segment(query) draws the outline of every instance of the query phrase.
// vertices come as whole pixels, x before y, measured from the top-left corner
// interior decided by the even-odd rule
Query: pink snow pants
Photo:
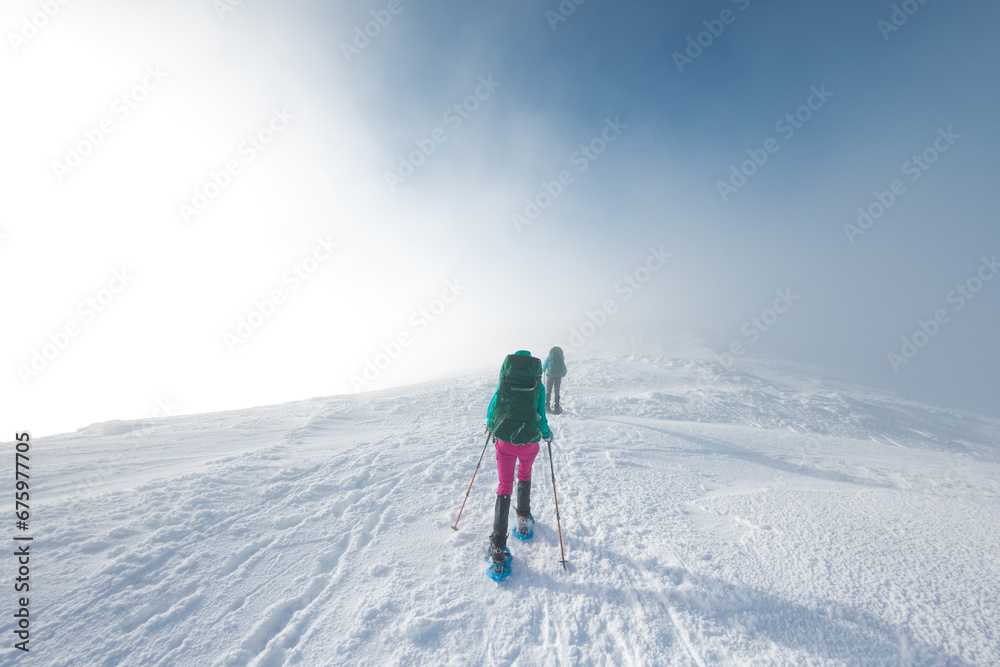
[[[539,442],[522,445],[516,445],[498,439],[495,444],[499,478],[499,487],[496,495],[512,495],[515,461],[519,461],[517,472],[517,478],[522,481],[529,481],[531,477],[531,470],[533,462],[539,450]]]

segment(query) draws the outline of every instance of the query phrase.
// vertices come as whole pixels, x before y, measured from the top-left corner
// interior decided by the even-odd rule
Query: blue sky
[[[239,407],[351,391],[353,379],[400,334],[412,340],[366,390],[494,366],[505,350],[561,344],[605,299],[624,299],[615,288],[659,247],[672,256],[606,325],[607,330],[700,336],[720,351],[739,341],[753,354],[822,365],[907,394],[996,413],[1000,280],[990,281],[959,310],[948,293],[977,275],[983,259],[1000,252],[996,189],[998,56],[995,44],[1000,12],[991,2],[894,3],[917,11],[885,39],[878,21],[892,21],[894,2],[584,2],[554,30],[546,13],[560,10],[558,1],[514,5],[407,0],[345,4],[248,0],[222,13],[210,0],[143,5],[107,0],[65,6],[19,46],[15,38],[39,5],[17,0],[0,15],[7,37],[2,83],[25,104],[2,111],[10,129],[0,261],[5,307],[25,324],[5,333],[3,395],[43,434],[105,419],[146,417],[165,396],[189,412]],[[154,64],[169,73],[63,182],[54,178],[52,164],[111,113],[110,101],[135,87]],[[137,276],[131,285],[27,383],[19,371],[123,265]],[[240,170],[203,213],[184,221],[177,208],[235,159]],[[913,358],[894,372],[887,357],[941,308],[949,317]],[[850,242],[844,228],[898,180],[904,189],[881,218]],[[225,341],[275,288],[285,297],[248,339],[233,346]],[[742,330],[788,288],[799,298],[753,341]],[[294,119],[250,160],[240,147],[283,109]],[[284,275],[310,257],[323,236],[339,250],[298,286]],[[435,150],[394,189],[385,175],[428,140]],[[832,92],[790,136],[775,123],[808,103],[814,89]],[[511,218],[546,189],[560,193],[534,222],[517,230]],[[717,187],[751,156],[768,157],[725,202]],[[948,148],[915,182],[903,165],[935,143]],[[380,15],[386,25],[349,59],[341,47]],[[434,320],[418,315],[457,279],[462,289]],[[701,34],[704,51],[679,71],[674,56]],[[581,147],[596,140],[604,152],[581,163]],[[453,108],[470,100],[459,125]]]
[[[791,323],[759,341],[769,352],[844,367],[901,389],[927,390],[945,379],[987,392],[994,384],[980,373],[984,353],[992,360],[997,298],[987,290],[935,344],[907,367],[909,378],[887,373],[886,355],[917,320],[935,312],[953,285],[972,276],[981,255],[991,256],[999,241],[991,185],[995,180],[997,57],[992,44],[999,12],[990,3],[924,4],[896,31],[883,27],[893,20],[894,3],[672,3],[585,3],[553,30],[543,11],[557,9],[556,3],[517,8],[481,6],[456,12],[453,5],[431,4],[414,13],[408,5],[397,20],[420,23],[355,58],[347,74],[366,94],[359,101],[384,136],[399,151],[432,122],[412,109],[432,109],[474,71],[494,73],[505,84],[483,122],[485,136],[464,155],[448,154],[448,159],[475,166],[466,176],[441,165],[442,181],[415,180],[448,198],[482,188],[482,176],[521,183],[527,195],[564,165],[575,146],[588,140],[606,117],[622,117],[630,129],[528,233],[539,240],[533,250],[517,248],[525,267],[549,262],[559,297],[548,301],[565,300],[575,308],[598,287],[579,274],[584,266],[613,275],[616,256],[624,266],[648,242],[667,243],[675,252],[678,271],[648,305],[664,317],[647,320],[722,338],[763,307],[773,289],[792,284],[807,297]],[[729,202],[722,203],[715,184],[770,136],[782,146]],[[851,245],[843,226],[898,178],[909,188],[884,218]],[[941,127],[960,136],[953,150],[911,184],[901,165],[933,144]],[[791,138],[775,129],[776,122],[806,102],[815,86],[834,94]],[[726,12],[729,25],[680,73],[673,55]],[[513,120],[525,117],[537,128],[530,141],[510,141],[525,129]],[[489,221],[456,219],[457,229],[494,225],[501,216],[487,214]],[[358,25],[366,16],[357,10],[351,16]]]

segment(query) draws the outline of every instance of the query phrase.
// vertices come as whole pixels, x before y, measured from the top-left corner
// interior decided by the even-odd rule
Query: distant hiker
[[[562,349],[559,347],[553,347],[543,365],[546,376],[546,411],[556,414],[560,414],[562,410],[560,406],[560,393],[561,381],[567,372]],[[554,407],[550,407],[549,400],[554,400]]]
[[[539,439],[551,442],[552,436],[545,414],[545,390],[541,380],[541,362],[527,351],[522,350],[506,357],[501,368],[498,386],[487,412],[488,426],[495,444],[499,478],[493,528],[490,538],[491,577],[501,578],[510,573],[506,562],[510,553],[506,546],[509,510],[513,485],[515,462],[518,462],[517,479],[516,536],[525,539],[530,536],[533,520],[530,514],[531,467],[539,449]]]

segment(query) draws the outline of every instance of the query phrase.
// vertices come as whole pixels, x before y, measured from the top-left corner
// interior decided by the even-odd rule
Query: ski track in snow
[[[450,529],[483,446],[484,411],[496,382],[493,375],[225,413],[96,425],[69,435],[37,439],[32,653],[0,647],[0,664],[269,666],[346,664],[655,665],[763,664],[995,664],[1000,661],[999,424],[987,418],[940,410],[847,384],[788,373],[729,371],[707,360],[635,354],[576,360],[563,387],[565,413],[549,418],[556,437],[554,461],[567,570],[561,568],[548,456],[544,444],[534,465],[532,499],[536,536],[525,544],[510,538],[515,574],[499,585],[485,577],[485,552],[498,476],[490,446],[456,532]]]

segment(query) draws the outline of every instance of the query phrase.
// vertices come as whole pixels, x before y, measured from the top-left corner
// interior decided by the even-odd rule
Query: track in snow
[[[775,381],[663,355],[579,362],[564,386],[566,413],[549,417],[557,438],[554,456],[568,569],[562,570],[545,448],[535,462],[532,508],[537,521],[533,540],[509,544],[519,564],[515,575],[499,586],[485,576],[482,555],[492,518],[496,468],[487,454],[457,532],[449,531],[482,447],[483,416],[495,378],[479,377],[244,411],[95,427],[38,442],[50,458],[38,518],[38,544],[47,555],[37,571],[38,642],[29,659],[50,665],[524,664],[711,664],[716,662],[990,664],[1000,656],[1000,634],[993,606],[1000,593],[998,506],[997,424],[843,386],[807,387],[794,375]],[[115,474],[94,474],[124,449],[130,462]]]

